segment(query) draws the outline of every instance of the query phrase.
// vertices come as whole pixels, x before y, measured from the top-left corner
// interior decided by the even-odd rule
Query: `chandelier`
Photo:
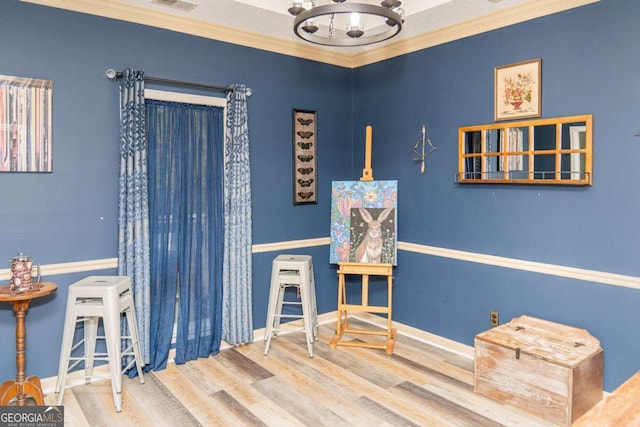
[[[360,3],[348,3],[344,0],[333,0],[327,5],[317,5],[317,0],[294,0],[292,6],[288,10],[290,14],[294,16],[294,31],[296,35],[304,40],[321,45],[342,47],[359,46],[380,42],[396,36],[401,30],[404,19],[400,0],[383,0],[380,6]]]

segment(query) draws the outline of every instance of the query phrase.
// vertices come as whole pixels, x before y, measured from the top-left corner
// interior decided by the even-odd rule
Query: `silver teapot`
[[[32,258],[21,253],[11,259],[11,275],[10,290],[14,292],[22,292],[31,290],[33,286],[32,276],[33,272],[33,262]],[[37,272],[37,282],[40,282],[40,270],[39,265],[36,266]]]

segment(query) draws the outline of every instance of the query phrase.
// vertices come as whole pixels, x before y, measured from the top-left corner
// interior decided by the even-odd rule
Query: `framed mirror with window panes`
[[[592,186],[592,115],[582,115],[564,117],[461,127],[459,131],[459,161],[456,182],[463,184],[501,183],[520,184],[550,184]]]

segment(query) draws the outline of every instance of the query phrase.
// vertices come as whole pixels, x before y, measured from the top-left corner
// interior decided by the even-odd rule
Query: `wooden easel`
[[[372,139],[372,127],[367,125],[366,129],[365,150],[365,166],[363,170],[363,175],[360,179],[360,181],[373,181],[373,172],[371,166]]]
[[[334,349],[339,345],[385,349],[387,354],[392,355],[396,337],[396,328],[392,328],[392,284],[393,280],[391,264],[376,264],[343,262],[338,264],[338,316],[335,336],[330,341],[330,348]],[[387,313],[387,330],[368,330],[350,328],[348,322],[348,311],[354,312]],[[383,276],[387,277],[388,294],[386,306],[370,306],[368,300],[369,288],[369,276]],[[346,304],[345,275],[361,275],[362,291],[361,304]],[[371,126],[367,126],[366,131],[365,158],[365,167],[360,181],[373,181],[373,176],[371,165],[371,158],[372,130]],[[368,343],[359,341],[340,341],[345,333],[353,333],[371,335],[385,335],[387,339],[385,344]]]

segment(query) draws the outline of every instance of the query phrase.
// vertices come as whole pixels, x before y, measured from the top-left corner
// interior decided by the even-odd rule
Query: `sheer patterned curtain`
[[[219,351],[221,338],[223,249],[220,242],[224,233],[223,212],[223,108],[152,100],[147,100],[146,108],[148,125],[151,250],[151,369],[163,369],[166,365],[171,342],[176,309],[176,294],[178,298],[176,348],[176,363],[181,364],[199,357],[206,357]]]
[[[234,85],[234,91],[227,94],[227,133],[225,142],[224,165],[224,222],[225,226],[224,249],[224,278],[222,338],[233,345],[251,342],[253,337],[251,286],[252,276],[251,197],[247,97],[247,88],[243,85]]]
[[[148,165],[147,129],[159,126],[154,120],[147,128],[144,92],[144,71],[125,69],[120,84],[121,133],[120,138],[121,155],[120,172],[118,274],[131,276],[143,358],[150,369],[161,369],[166,366],[176,311],[176,295],[179,299],[176,361],[180,363],[198,357],[205,357],[218,351],[221,338],[234,345],[251,342],[253,331],[251,289],[252,272],[251,255],[251,199],[247,101],[247,87],[237,84],[227,97],[227,134],[223,144],[205,145],[203,153],[171,144],[163,150],[178,156],[164,161],[164,172],[158,172],[159,161],[153,156]],[[215,140],[222,139],[221,113],[219,109],[214,113],[217,129],[196,126],[186,133],[188,139],[205,134]],[[175,202],[177,197],[183,197],[195,207],[187,211],[173,210],[182,205]],[[178,175],[176,163],[180,157],[189,162],[184,176]],[[181,129],[180,123],[169,120],[163,131],[170,134]],[[165,193],[165,184],[178,183],[187,186],[172,194]],[[161,259],[156,256],[159,248],[170,249],[169,255]],[[153,178],[147,177],[147,167],[153,168]],[[153,200],[153,212],[149,206],[150,187]],[[213,239],[224,244],[205,246]],[[186,219],[182,224],[175,221],[180,215]],[[150,225],[156,230],[150,241]],[[177,239],[188,235],[191,239]],[[210,184],[217,186],[205,189]]]
[[[149,362],[149,349],[148,345],[150,318],[149,284],[150,272],[148,206],[147,158],[145,126],[144,71],[125,69],[120,84],[120,162],[119,185],[119,210],[118,217],[119,231],[118,254],[118,274],[131,277],[141,349],[145,363]]]

